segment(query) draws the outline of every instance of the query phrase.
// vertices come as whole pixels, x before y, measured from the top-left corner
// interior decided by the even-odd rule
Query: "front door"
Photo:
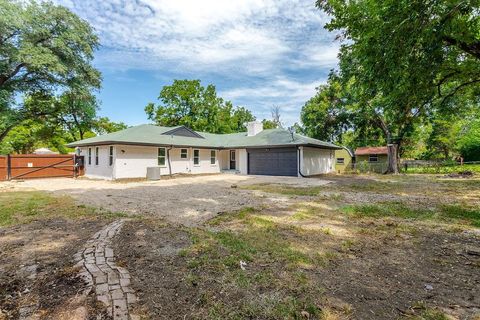
[[[236,151],[234,150],[230,150],[230,168],[231,170],[235,170],[236,168]]]

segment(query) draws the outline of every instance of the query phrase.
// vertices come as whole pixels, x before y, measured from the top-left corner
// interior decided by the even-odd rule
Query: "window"
[[[199,165],[200,159],[200,157],[199,150],[193,150],[193,155],[194,165]]]
[[[369,162],[378,162],[378,155],[376,154],[373,154],[369,155]]]
[[[165,166],[166,162],[166,149],[164,148],[158,148],[158,165],[161,166]]]
[[[96,147],[95,150],[95,165],[99,165],[99,147]]]
[[[91,148],[88,148],[88,165],[91,165],[92,149]]]
[[[337,164],[344,164],[344,158],[337,158],[336,161]]]
[[[188,149],[181,149],[181,159],[187,159],[188,157]]]
[[[109,166],[112,166],[113,164],[113,162],[114,148],[115,147],[111,146],[109,148]]]
[[[211,150],[211,164],[214,165],[216,164],[216,152],[215,150]]]

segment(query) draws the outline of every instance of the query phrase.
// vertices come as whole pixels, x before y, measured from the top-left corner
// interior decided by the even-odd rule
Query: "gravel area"
[[[233,211],[246,207],[256,207],[279,201],[278,197],[274,198],[256,195],[258,193],[234,187],[238,185],[270,183],[278,183],[299,186],[308,186],[323,185],[330,182],[322,179],[309,179],[290,177],[247,176],[231,174],[219,174],[217,175],[182,177],[167,180],[153,181],[121,182],[100,180],[59,178],[4,182],[0,184],[0,189],[31,190],[40,190],[69,195],[75,198],[79,204],[97,207],[114,212],[125,212],[133,215],[137,214],[154,216],[164,218],[171,222],[191,226],[198,225],[221,212]]]

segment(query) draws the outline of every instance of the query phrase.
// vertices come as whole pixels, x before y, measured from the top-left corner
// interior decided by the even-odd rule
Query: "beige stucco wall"
[[[301,171],[303,175],[308,176],[313,175],[330,173],[334,171],[334,166],[333,162],[334,158],[334,151],[327,149],[312,148],[306,147],[300,147],[301,167]]]

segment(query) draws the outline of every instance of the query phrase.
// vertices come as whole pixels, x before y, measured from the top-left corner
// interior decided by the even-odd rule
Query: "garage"
[[[291,148],[247,149],[248,157],[248,174],[257,175],[293,176],[298,176],[298,164],[297,147]]]

